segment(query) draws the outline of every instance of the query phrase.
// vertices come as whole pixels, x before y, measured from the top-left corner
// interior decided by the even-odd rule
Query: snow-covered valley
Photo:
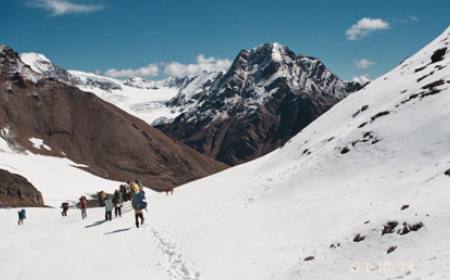
[[[88,209],[88,220],[81,220],[77,209],[70,210],[69,217],[61,218],[58,209],[28,209],[28,217],[23,227],[16,226],[16,209],[0,210],[0,247],[1,279],[79,279],[80,275],[100,279],[146,278],[153,279],[217,280],[280,279],[444,279],[450,276],[450,177],[444,174],[450,167],[450,80],[449,27],[438,38],[394,69],[340,102],[304,129],[282,147],[263,157],[182,186],[171,196],[148,191],[149,206],[144,228],[134,229],[132,212],[110,222],[103,222],[103,208]],[[70,187],[61,195],[55,188],[43,189],[44,198],[64,199],[75,200],[82,194],[104,188],[118,187],[118,182],[92,181],[74,174],[87,189]],[[12,153],[3,151],[0,145],[0,166],[23,174],[38,188],[47,181],[21,170],[21,165],[6,157]],[[51,173],[60,174],[63,165],[55,163]],[[74,178],[56,179],[64,185]],[[44,167],[50,159],[39,162]]]

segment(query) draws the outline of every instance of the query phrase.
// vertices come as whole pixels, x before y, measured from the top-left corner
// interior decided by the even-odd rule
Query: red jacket
[[[80,200],[80,208],[82,209],[86,209],[87,207],[87,199],[83,198],[81,199]]]

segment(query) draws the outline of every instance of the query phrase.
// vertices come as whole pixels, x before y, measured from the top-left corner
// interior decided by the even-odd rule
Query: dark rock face
[[[87,170],[101,177],[123,181],[136,178],[141,180],[146,186],[156,189],[163,189],[179,185],[224,169],[225,165],[198,153],[186,146],[171,139],[158,130],[112,105],[99,99],[93,94],[84,92],[53,79],[45,78],[36,74],[26,65],[22,63],[17,54],[12,49],[5,47],[0,52],[0,128],[8,127],[14,134],[14,139],[8,139],[35,153],[57,156],[65,155],[74,162],[88,165]],[[28,139],[32,137],[42,139],[52,150],[36,149]]]
[[[406,204],[404,205],[399,209],[402,211],[408,209],[410,206]]]
[[[445,55],[447,51],[447,47],[439,49],[435,51],[431,57],[431,63],[435,63],[441,61],[445,58]]]
[[[365,236],[360,234],[358,234],[353,238],[353,242],[360,242],[364,240],[365,238]]]
[[[19,175],[11,173],[5,170],[0,169],[0,207],[43,207],[44,205],[41,193],[25,178]]]
[[[417,231],[424,227],[424,224],[421,222],[413,224],[409,224],[405,222],[403,224],[403,228],[398,230],[398,234],[403,235],[408,234],[408,233],[413,231]]]
[[[250,51],[242,50],[235,59],[231,67],[224,75],[220,75],[206,86],[195,97],[198,105],[177,117],[172,123],[156,126],[173,137],[180,140],[200,152],[231,165],[238,164],[256,158],[282,146],[285,142],[351,92],[360,88],[356,83],[348,84],[330,72],[320,60],[310,57],[295,54],[286,47],[276,44],[266,44]],[[168,102],[169,106],[176,106],[179,97]]]
[[[391,246],[391,248],[390,246],[386,252],[388,254],[392,253],[393,252],[397,249],[397,246]]]
[[[394,232],[396,227],[397,227],[399,223],[396,221],[391,221],[389,222],[385,225],[384,226],[382,231],[382,235],[389,234]]]

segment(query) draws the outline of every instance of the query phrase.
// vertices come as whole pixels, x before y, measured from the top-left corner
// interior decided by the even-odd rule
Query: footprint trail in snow
[[[146,231],[159,250],[166,259],[167,271],[172,279],[179,280],[200,280],[200,272],[193,270],[193,265],[187,261],[177,248],[176,243],[166,236],[163,236],[160,232],[153,228],[147,226]]]

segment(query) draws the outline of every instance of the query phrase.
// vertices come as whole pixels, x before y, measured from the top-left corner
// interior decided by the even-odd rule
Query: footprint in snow
[[[179,253],[175,242],[170,240],[155,229],[150,228],[147,230],[156,246],[160,251],[166,258],[167,273],[173,278],[177,280],[200,280],[200,273],[191,269],[188,265],[186,260],[183,255]]]

